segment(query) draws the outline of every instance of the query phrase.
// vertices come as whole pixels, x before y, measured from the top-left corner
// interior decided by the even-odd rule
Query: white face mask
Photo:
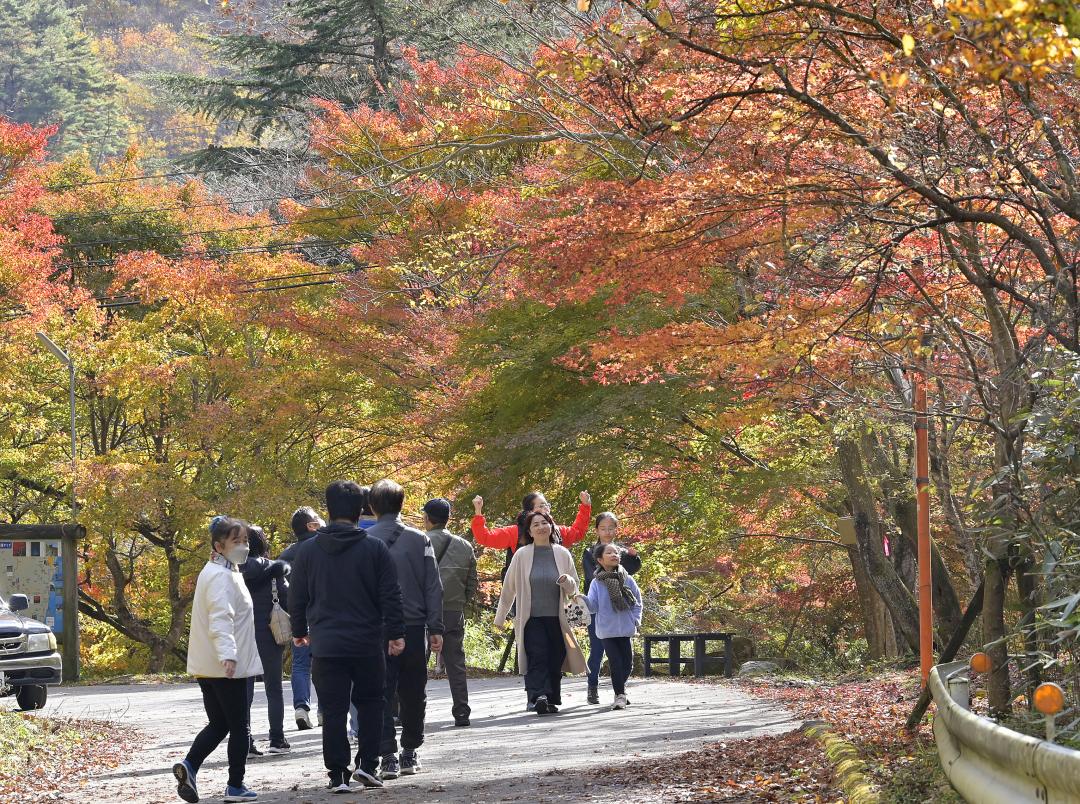
[[[234,545],[224,553],[225,558],[233,564],[238,566],[244,564],[248,559],[250,551],[248,545]]]

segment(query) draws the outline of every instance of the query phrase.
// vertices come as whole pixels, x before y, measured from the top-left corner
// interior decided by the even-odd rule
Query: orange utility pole
[[[934,661],[933,648],[933,628],[929,480],[928,429],[925,358],[920,354],[916,359],[913,387],[915,415],[915,432],[917,511],[918,573],[920,633],[920,662],[922,682],[926,687]],[[924,337],[923,346],[927,343]]]

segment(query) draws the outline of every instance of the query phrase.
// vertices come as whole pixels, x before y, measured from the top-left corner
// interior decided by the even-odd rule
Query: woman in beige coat
[[[512,605],[517,604],[514,626],[520,672],[524,675],[529,707],[540,715],[556,713],[561,702],[561,676],[563,672],[580,673],[585,672],[585,660],[574,635],[566,621],[564,604],[578,594],[578,576],[572,555],[566,548],[552,542],[557,527],[549,514],[540,509],[528,514],[524,523],[526,544],[515,552],[505,577],[495,621],[496,627],[503,627]]]

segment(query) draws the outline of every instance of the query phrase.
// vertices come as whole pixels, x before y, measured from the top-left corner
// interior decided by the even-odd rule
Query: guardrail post
[[[947,684],[950,697],[960,706],[964,709],[970,711],[970,681],[966,676],[958,675],[948,679]]]

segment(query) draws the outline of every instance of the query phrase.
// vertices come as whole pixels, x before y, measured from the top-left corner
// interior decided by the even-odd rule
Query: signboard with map
[[[56,540],[14,540],[6,538],[0,540],[0,596],[6,598],[13,594],[25,594],[30,602],[27,615],[48,625],[54,633],[60,634],[62,630],[62,566],[60,556],[60,542]]]

